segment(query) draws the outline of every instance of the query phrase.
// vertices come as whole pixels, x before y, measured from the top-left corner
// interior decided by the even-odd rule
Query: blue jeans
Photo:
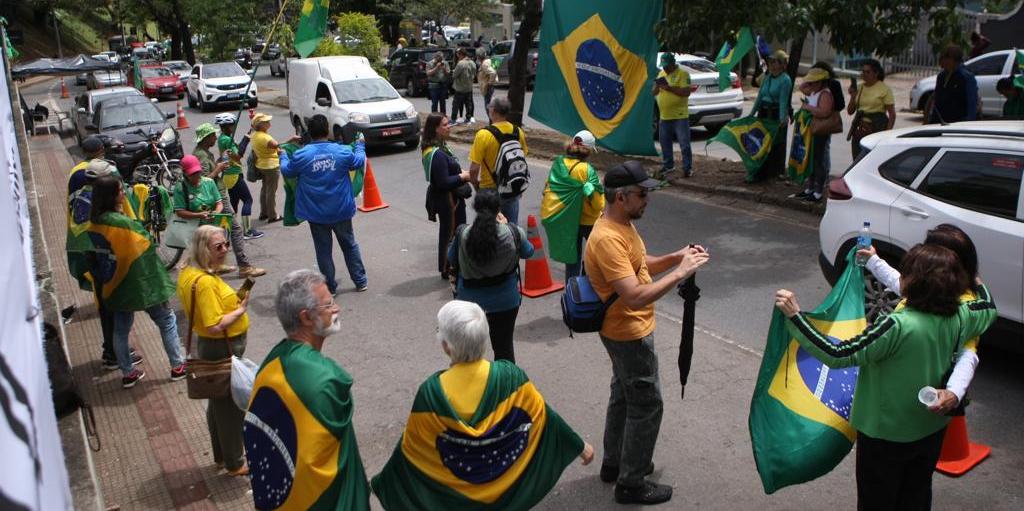
[[[428,92],[431,102],[431,112],[439,112],[446,115],[447,105],[446,107],[447,92],[447,88],[445,84],[439,84],[430,83],[428,86]]]
[[[519,205],[520,198],[519,196],[509,199],[500,199],[500,211],[505,217],[509,223],[518,225]]]
[[[674,156],[672,148],[672,140],[674,135],[680,146],[683,162],[682,161],[684,171],[692,169],[692,152],[690,144],[690,131],[688,119],[677,119],[673,120],[659,120],[659,140],[662,153],[664,170],[669,170],[674,168]]]
[[[145,311],[159,328],[164,348],[172,368],[180,366],[184,361],[179,340],[175,315],[167,302],[148,307]],[[113,311],[114,319],[114,350],[119,367],[124,375],[128,375],[132,370],[132,359],[130,355],[129,336],[134,320],[135,311]]]
[[[309,222],[310,231],[313,239],[318,268],[325,278],[329,290],[333,295],[337,289],[337,283],[335,277],[335,268],[332,251],[332,232],[338,239],[350,277],[358,289],[367,285],[367,279],[358,244],[355,239],[351,220],[344,220],[331,224],[320,224]]]

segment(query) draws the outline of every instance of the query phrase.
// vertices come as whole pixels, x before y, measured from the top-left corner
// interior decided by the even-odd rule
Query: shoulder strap
[[[451,266],[457,276],[460,271],[460,256],[462,236],[468,226],[467,224],[460,224],[455,229],[453,240],[455,251],[455,257],[450,262]]]
[[[493,125],[490,125],[485,128],[495,139],[499,147],[497,152],[496,159],[491,165],[487,166],[487,170],[491,175],[496,187],[498,186],[498,182],[496,172],[497,163],[497,158],[500,158],[500,148],[504,135],[498,128]]]

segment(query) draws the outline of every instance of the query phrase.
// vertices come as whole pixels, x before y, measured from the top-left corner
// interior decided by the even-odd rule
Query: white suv
[[[254,108],[258,105],[257,92],[258,86],[254,81],[246,94],[246,87],[252,79],[235,61],[203,64],[199,63],[193,67],[189,78],[186,83],[186,93],[188,105],[193,108],[197,107],[205,112],[210,105],[246,103],[247,108]]]
[[[1016,51],[1011,49],[992,52],[984,54],[964,62],[964,67],[974,75],[977,82],[980,102],[981,114],[985,116],[996,117],[1001,117],[1005,98],[996,91],[996,84],[1000,78],[1011,76],[1017,64],[1016,59]],[[937,75],[919,80],[911,89],[909,106],[911,110],[924,110],[936,86]]]
[[[833,284],[846,265],[844,257],[855,244],[862,222],[870,222],[875,246],[880,256],[895,266],[910,247],[923,241],[927,230],[944,223],[954,224],[964,230],[976,244],[979,258],[979,269],[997,304],[999,317],[997,324],[1012,333],[1008,338],[1016,340],[1011,347],[1019,351],[1024,346],[1024,284],[1024,192],[1021,187],[1024,168],[1024,121],[985,121],[911,127],[877,133],[863,138],[861,155],[842,176],[829,182],[826,212],[820,223],[820,264],[827,279]],[[870,319],[890,310],[896,302],[896,294],[882,287],[866,272],[866,305]]]

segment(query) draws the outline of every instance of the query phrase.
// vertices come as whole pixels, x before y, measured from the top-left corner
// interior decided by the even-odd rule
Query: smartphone
[[[666,78],[664,77],[660,77],[655,80],[656,84],[663,86],[668,86],[668,83]]]
[[[251,290],[255,283],[255,280],[247,277],[241,286],[236,293],[240,301],[244,300],[249,294]]]

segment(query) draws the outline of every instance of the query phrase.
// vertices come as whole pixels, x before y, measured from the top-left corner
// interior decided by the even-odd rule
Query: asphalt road
[[[658,302],[657,342],[666,408],[655,456],[654,479],[675,487],[675,499],[661,509],[807,509],[821,507],[854,508],[855,490],[852,455],[831,473],[815,481],[764,496],[754,465],[747,427],[748,407],[771,314],[773,291],[782,286],[796,291],[805,307],[819,302],[829,289],[817,266],[817,218],[766,206],[661,191],[654,194],[638,227],[652,253],[662,253],[692,242],[707,245],[713,258],[697,277],[703,293],[698,305],[694,363],[685,401],[680,401],[676,361],[682,303],[673,293]],[[355,228],[369,276],[369,292],[355,293],[336,248],[343,333],[327,340],[324,352],[347,368],[355,377],[356,428],[361,455],[370,476],[379,471],[399,439],[417,386],[430,374],[446,367],[447,360],[434,336],[436,310],[451,297],[447,284],[439,279],[435,267],[436,224],[428,222],[423,208],[424,180],[418,152],[398,146],[370,150],[377,180],[389,208],[356,216]],[[972,390],[975,399],[968,410],[972,439],[994,446],[992,457],[960,479],[935,475],[935,509],[1019,509],[1024,507],[1024,447],[1018,427],[1024,417],[1024,381],[1019,370],[1021,356],[987,351],[982,344],[981,363]],[[557,294],[523,301],[517,325],[516,358],[551,404],[600,454],[610,363],[595,334],[570,337],[560,320]],[[245,246],[252,259],[270,272],[253,289],[248,356],[259,362],[282,336],[272,307],[274,287],[290,269],[315,268],[311,239],[306,227],[285,228],[280,223],[261,227],[268,235]],[[539,509],[618,509],[612,500],[612,486],[599,482],[600,456],[592,466],[571,465]],[[536,214],[548,163],[532,160],[533,183],[525,197],[521,215]],[[259,109],[277,116],[271,132],[279,141],[291,134],[283,109],[267,106]],[[59,90],[49,83],[28,87],[30,105]],[[187,111],[192,128],[216,114]],[[456,154],[465,165],[468,147],[455,146]],[[183,130],[186,150],[192,149],[192,130]],[[71,139],[64,139],[75,158],[81,156]],[[563,277],[561,265],[551,264],[555,279]],[[166,101],[159,106],[170,111],[174,104]],[[260,87],[277,88],[270,80]]]

